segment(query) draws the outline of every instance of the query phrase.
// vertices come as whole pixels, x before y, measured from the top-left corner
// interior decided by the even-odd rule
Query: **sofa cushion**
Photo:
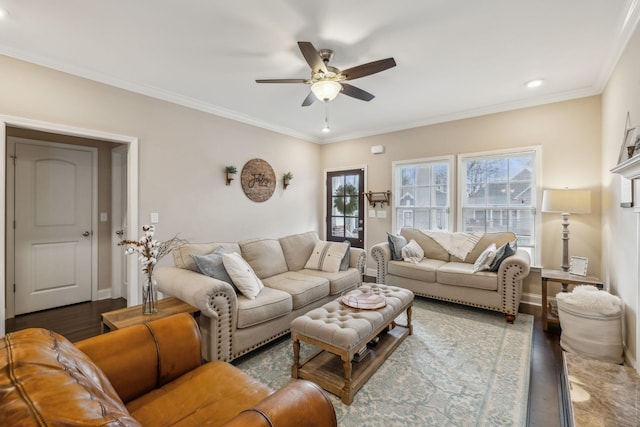
[[[240,294],[237,301],[238,307],[238,315],[237,328],[241,329],[265,322],[282,316],[291,312],[293,308],[291,295],[285,292],[265,286],[255,299],[249,299]]]
[[[132,414],[143,426],[186,426],[223,425],[239,413],[252,407],[272,393],[270,389],[230,364],[217,361],[205,364],[189,372],[170,383],[131,402],[127,406]]]
[[[298,271],[303,269],[319,239],[316,232],[311,231],[304,233],[291,235],[283,237],[279,239],[282,249],[289,271]]]
[[[329,295],[330,289],[329,280],[325,278],[310,275],[299,272],[288,272],[264,279],[264,283],[267,287],[283,291],[291,295],[293,310],[298,309]]]
[[[221,246],[224,248],[225,252],[230,253],[235,252],[240,254],[240,246],[236,243],[188,243],[180,246],[172,251],[173,260],[176,267],[191,270],[195,272],[198,272],[195,262],[191,256],[192,254],[197,255],[206,255],[211,253]]]
[[[228,254],[223,252],[222,258],[225,269],[231,278],[233,283],[243,295],[250,299],[254,299],[260,292],[264,286],[251,267],[239,254],[235,253]]]
[[[131,426],[141,425],[132,417],[103,372],[87,356],[64,337],[51,331],[43,329],[27,329],[8,334],[0,340],[0,370],[6,373],[5,382],[0,385],[2,398],[2,425],[42,425]]]
[[[468,287],[487,290],[497,290],[497,273],[481,271],[473,274],[473,264],[456,262],[450,262],[439,267],[436,273],[436,281],[441,284]]]
[[[480,271],[488,271],[491,267],[492,263],[496,256],[496,251],[497,249],[495,244],[491,243],[480,255],[474,263],[473,266],[473,273]]]
[[[226,252],[222,246],[218,246],[211,254],[205,255],[190,254],[196,265],[198,272],[203,274],[231,284],[233,283],[224,266],[222,258],[222,254]]]
[[[333,273],[316,270],[306,269],[299,271],[304,274],[324,278],[329,280],[330,290],[330,295],[336,295],[356,287],[360,282],[360,272],[355,268],[350,268],[345,271],[340,271]]]
[[[426,258],[439,260],[447,262],[450,260],[449,252],[440,245],[433,239],[417,229],[409,228],[403,228],[400,233],[409,241],[412,239],[416,241],[420,245],[424,252]]]
[[[407,244],[407,240],[404,236],[400,235],[395,235],[387,232],[387,239],[391,253],[392,260],[398,261],[403,259],[402,252],[403,247]]]
[[[417,264],[400,261],[390,261],[388,264],[388,274],[432,283],[436,282],[436,270],[446,262],[438,260],[424,258]]]
[[[239,243],[242,252],[242,256],[251,266],[258,277],[261,279],[288,271],[287,264],[280,243],[277,239],[260,239],[256,240],[243,241]]]
[[[335,272],[339,271],[340,264],[348,249],[348,245],[345,243],[321,241],[318,241],[315,246],[308,261],[305,265],[305,269],[312,269],[330,272]]]

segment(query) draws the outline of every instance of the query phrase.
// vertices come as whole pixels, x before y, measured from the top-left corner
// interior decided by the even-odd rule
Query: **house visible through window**
[[[536,182],[538,163],[536,150],[526,150],[495,153],[484,155],[460,155],[459,160],[459,192],[461,200],[459,214],[460,231],[471,232],[475,231],[488,232],[499,232],[510,231],[516,234],[519,248],[528,249],[533,261],[535,260],[536,232],[535,210],[537,189]]]
[[[451,192],[450,188],[451,182],[451,173],[453,158],[449,156],[444,158],[417,160],[393,163],[395,191],[393,193],[394,218],[396,231],[404,227],[434,230],[449,230],[451,222]]]

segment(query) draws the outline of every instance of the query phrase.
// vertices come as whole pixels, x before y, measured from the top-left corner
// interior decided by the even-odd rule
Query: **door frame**
[[[91,192],[91,230],[98,230],[98,225],[97,215],[98,205],[98,149],[94,147],[90,147],[39,140],[20,137],[14,137],[17,143],[89,152],[92,154],[91,165],[91,175],[92,179]],[[98,274],[97,270],[98,262],[98,238],[92,238],[91,245],[91,300],[96,300],[98,293]],[[6,236],[6,247],[11,247],[15,248],[15,229],[9,226],[5,228]],[[11,262],[7,261],[5,279],[15,278],[15,256],[10,256]],[[15,291],[14,298],[7,298],[6,303],[6,318],[15,317]],[[10,186],[5,186],[8,192],[7,196],[15,195],[15,182],[12,176],[12,181]],[[15,166],[7,165],[7,171],[12,167],[15,174]],[[15,210],[15,202],[12,202],[5,207],[12,206]],[[5,136],[5,147],[8,142]]]
[[[0,188],[0,221],[3,225],[0,229],[0,271],[4,272],[0,277],[0,336],[5,336],[7,278],[6,273],[7,240],[6,229],[6,174],[7,170],[6,159],[6,130],[8,126],[81,137],[127,144],[127,174],[128,178],[127,187],[127,201],[128,205],[127,220],[130,227],[129,234],[138,229],[138,149],[139,139],[135,137],[82,128],[11,116],[0,115],[0,173],[2,181]],[[129,263],[127,270],[127,275],[130,286],[127,297],[127,302],[129,306],[138,304],[139,300],[138,283],[138,273],[136,263]],[[136,239],[133,235],[126,238]]]
[[[123,269],[126,269],[128,263],[122,261],[123,249],[117,245],[122,239],[115,234],[116,229],[120,229],[122,224],[115,224],[116,217],[121,220],[123,216],[122,207],[122,185],[123,177],[122,158],[127,156],[127,146],[122,145],[111,150],[111,156],[112,160],[111,165],[111,241],[112,247],[111,280],[111,298],[120,298],[123,294],[122,290],[124,284],[120,282]]]
[[[322,205],[323,229],[324,234],[323,237],[326,241],[328,234],[326,213],[327,199],[327,185],[326,187],[327,177],[329,172],[337,172],[356,169],[362,169],[364,173],[364,192],[368,192],[368,175],[367,165],[346,166],[323,169],[323,199],[324,203]],[[368,217],[367,213],[368,204],[365,200],[364,206],[365,212],[363,212],[364,224],[363,245],[366,252],[367,246],[368,224]]]

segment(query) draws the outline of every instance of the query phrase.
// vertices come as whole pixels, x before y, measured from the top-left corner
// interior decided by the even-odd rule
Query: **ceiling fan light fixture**
[[[543,83],[543,79],[536,79],[527,82],[526,85],[529,88],[535,88],[540,87]]]
[[[341,84],[335,81],[329,80],[323,80],[316,82],[311,85],[311,90],[318,100],[328,102],[334,99],[338,94],[342,88]]]

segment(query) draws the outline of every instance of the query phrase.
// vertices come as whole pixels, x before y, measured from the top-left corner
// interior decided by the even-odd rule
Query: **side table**
[[[102,313],[102,321],[101,325],[103,333],[143,323],[181,313],[189,313],[196,318],[200,315],[199,309],[173,297],[168,297],[158,301],[158,312],[150,315],[144,315],[142,312],[142,305],[138,305],[124,308],[108,312]]]
[[[581,276],[558,270],[546,269],[542,269],[541,274],[541,292],[542,302],[541,313],[543,328],[546,332],[548,328],[548,323],[552,323],[559,324],[559,320],[557,316],[548,311],[548,297],[547,295],[548,281],[562,283],[562,292],[568,292],[568,285],[576,285],[580,284],[593,285],[602,290],[603,288],[603,284],[602,280],[595,276]]]

